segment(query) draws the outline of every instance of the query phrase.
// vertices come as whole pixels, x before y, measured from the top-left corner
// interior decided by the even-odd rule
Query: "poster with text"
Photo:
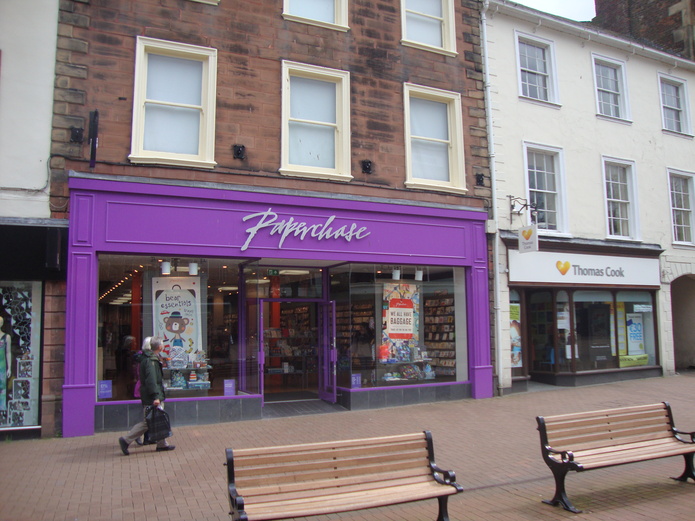
[[[512,303],[510,306],[510,336],[511,358],[511,368],[519,368],[523,367],[521,336],[520,304],[516,303]]]
[[[164,353],[170,358],[169,367],[176,369],[183,368],[196,361],[202,361],[205,357],[202,343],[200,293],[200,277],[156,277],[152,279],[153,318],[154,322],[153,326],[154,334],[164,339]]]
[[[384,283],[382,317],[383,321],[382,334],[382,341],[379,351],[379,359],[383,362],[406,362],[412,359],[412,348],[416,348],[419,343],[420,299],[419,287],[414,284]]]

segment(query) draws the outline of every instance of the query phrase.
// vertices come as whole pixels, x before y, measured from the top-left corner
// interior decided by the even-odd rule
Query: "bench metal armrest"
[[[574,462],[574,455],[572,451],[558,451],[545,444],[544,449],[547,455],[555,454],[553,455],[559,455],[562,462],[568,464]]]
[[[686,443],[695,443],[695,432],[692,432],[682,431],[674,427],[672,427],[672,431],[678,440],[683,442]],[[686,436],[690,438],[690,440],[684,439],[683,440],[682,436]]]

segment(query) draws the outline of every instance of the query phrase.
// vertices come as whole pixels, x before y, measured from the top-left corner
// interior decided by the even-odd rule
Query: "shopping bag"
[[[146,416],[146,420],[148,428],[148,438],[150,442],[156,442],[172,436],[174,434],[171,430],[169,416],[167,412],[158,407],[151,406],[147,408]]]

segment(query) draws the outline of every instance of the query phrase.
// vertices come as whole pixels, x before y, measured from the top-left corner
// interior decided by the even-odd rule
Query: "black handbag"
[[[157,442],[172,436],[173,432],[171,430],[170,422],[168,413],[158,407],[151,406],[147,407],[146,418],[148,429],[147,433],[149,442]]]

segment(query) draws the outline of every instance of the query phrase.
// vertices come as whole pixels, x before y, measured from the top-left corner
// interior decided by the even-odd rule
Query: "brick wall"
[[[189,180],[322,191],[440,203],[459,204],[483,208],[489,195],[489,176],[485,187],[475,187],[475,173],[488,174],[487,143],[479,27],[480,0],[456,0],[457,58],[401,46],[400,0],[349,1],[349,31],[344,33],[282,19],[282,3],[275,0],[252,0],[241,3],[222,1],[218,7],[184,0],[61,0],[53,143],[53,204],[58,217],[66,203],[65,169],[107,174]],[[218,48],[218,78],[215,159],[218,165],[213,171],[129,165],[135,42],[138,35]],[[352,183],[288,179],[277,173],[280,165],[281,63],[283,59],[351,71]],[[470,192],[465,196],[406,190],[405,175],[402,83],[409,82],[462,93],[465,141],[466,177]],[[69,143],[70,126],[86,128],[90,110],[99,109],[100,130],[97,168],[88,169],[88,145]],[[241,161],[232,157],[232,144],[245,144],[248,159]],[[362,174],[360,164],[364,158],[373,161],[374,174]]]
[[[611,30],[651,44],[668,52],[678,54],[690,59],[695,59],[695,50],[693,46],[693,25],[695,21],[695,0],[595,0],[596,10],[596,16],[594,23]]]
[[[44,306],[42,376],[42,390],[41,413],[42,437],[52,437],[58,435],[62,432],[62,391],[64,368],[65,325],[65,300],[66,290],[64,281],[47,281],[45,285]]]

